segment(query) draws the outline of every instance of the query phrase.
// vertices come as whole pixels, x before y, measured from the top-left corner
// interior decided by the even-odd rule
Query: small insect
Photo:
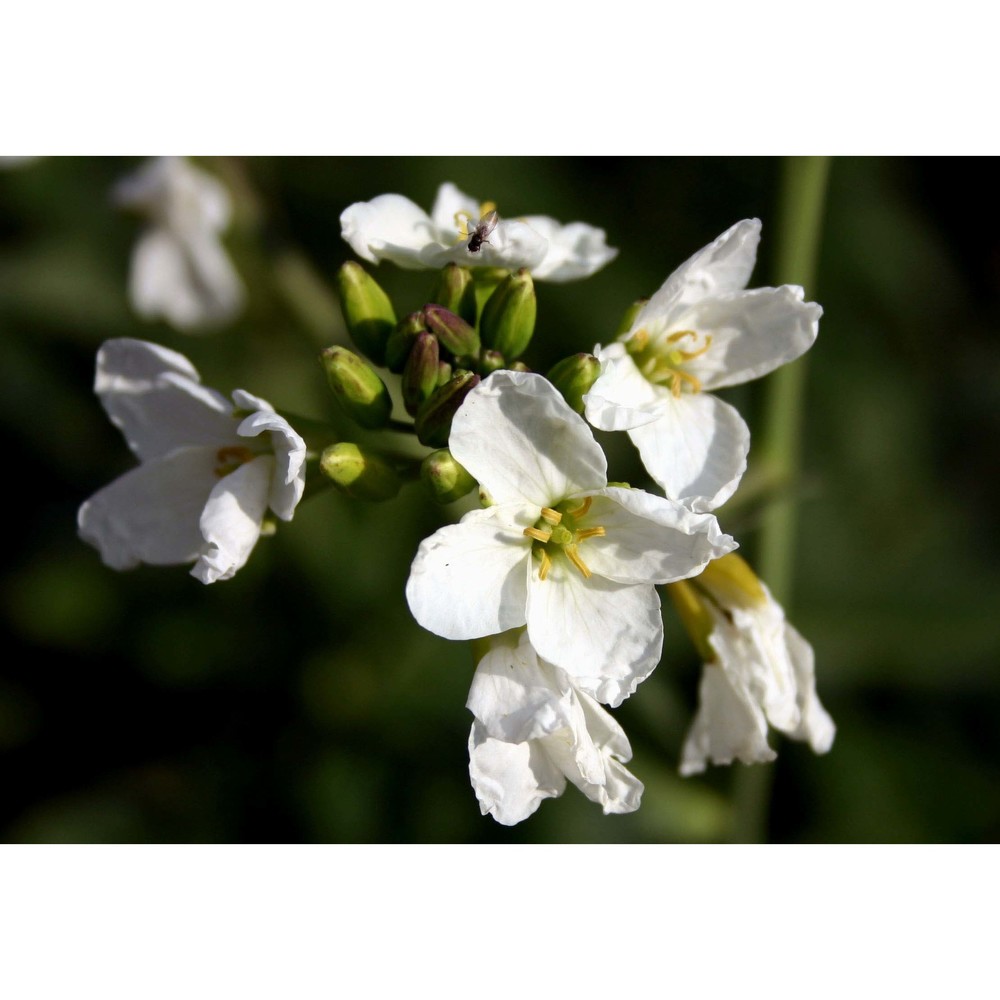
[[[490,242],[487,238],[494,230],[499,220],[497,210],[490,210],[483,215],[471,233],[467,247],[469,252],[476,253],[480,251],[483,244]]]

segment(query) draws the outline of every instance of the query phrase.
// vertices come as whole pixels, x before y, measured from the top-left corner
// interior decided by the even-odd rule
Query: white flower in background
[[[680,770],[684,776],[704,771],[707,762],[729,765],[735,758],[747,764],[772,761],[776,755],[767,742],[768,725],[796,740],[808,742],[816,753],[826,753],[832,745],[836,727],[816,696],[813,649],[807,641],[786,621],[783,609],[740,557],[731,554],[710,565],[699,578],[673,586],[671,593],[684,618],[683,602],[702,617],[703,646],[708,643],[699,694],[699,708],[685,742]]]
[[[384,259],[409,269],[440,268],[451,261],[466,266],[498,267],[510,270],[526,267],[535,279],[563,282],[588,277],[615,257],[618,251],[606,245],[604,231],[578,221],[564,226],[545,216],[527,216],[514,219],[501,216],[477,250],[469,250],[469,242],[480,223],[496,208],[492,203],[481,203],[460,191],[454,184],[441,184],[430,216],[404,195],[387,194],[349,206],[341,215],[342,236],[359,256],[375,265]]]
[[[116,205],[141,212],[150,223],[133,250],[128,290],[133,308],[146,319],[161,318],[183,332],[222,325],[234,318],[243,306],[244,288],[222,244],[221,235],[230,222],[230,199],[221,182],[179,157],[162,157],[146,163],[135,173],[121,180],[112,191]]]
[[[545,798],[560,796],[568,779],[607,814],[632,812],[640,806],[643,785],[622,764],[631,759],[631,747],[621,727],[595,700],[577,687],[567,673],[539,658],[523,632],[498,636],[479,664],[472,683],[467,704],[475,717],[469,741],[470,777],[484,816],[487,812],[503,825],[514,825],[531,815]]]
[[[802,355],[816,339],[821,306],[803,301],[804,293],[798,285],[746,290],[760,236],[760,221],[753,219],[736,224],[678,268],[638,313],[629,331],[616,342],[594,352],[602,363],[601,373],[586,397],[586,417],[598,429],[627,432],[639,451],[647,471],[670,498],[683,501],[696,510],[712,510],[733,494],[745,469],[750,432],[737,410],[708,392],[754,379]]]
[[[201,385],[197,371],[183,355],[144,341],[117,338],[104,343],[98,353],[95,390],[113,423],[120,428],[141,464],[98,492],[82,505],[77,518],[81,537],[98,549],[105,564],[121,571],[141,564],[168,565],[196,562],[191,572],[204,583],[230,578],[246,561],[261,533],[267,509],[283,520],[290,520],[305,488],[305,442],[267,402],[241,390],[234,391],[232,404],[219,393]]]
[[[467,513],[458,524],[446,526],[421,543],[405,590],[410,608],[420,625],[447,639],[474,639],[526,625],[530,641],[540,656],[571,674],[576,685],[603,703],[618,705],[652,671],[660,657],[663,624],[655,585],[697,574],[709,561],[736,548],[732,539],[721,532],[713,515],[692,513],[681,505],[642,491],[608,485],[605,456],[585,421],[569,407],[551,383],[538,374],[496,371],[470,392],[453,420],[449,447],[455,459],[481,484],[494,505]]]

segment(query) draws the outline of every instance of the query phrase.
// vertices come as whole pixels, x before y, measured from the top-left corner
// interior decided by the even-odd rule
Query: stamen
[[[629,354],[638,354],[644,352],[648,346],[649,340],[649,336],[648,332],[644,327],[633,334],[626,343],[626,348]]]
[[[539,577],[541,581],[545,581],[551,567],[551,560],[546,551],[544,549],[540,550],[541,560],[541,564],[539,572]]]
[[[552,534],[551,530],[541,529],[533,526],[523,529],[523,534],[544,544],[550,540]]]
[[[692,337],[696,338],[697,336],[696,332],[692,330],[681,330],[670,335],[666,338],[668,342],[675,343],[684,338],[688,337]]]
[[[695,351],[679,351],[678,353],[683,360],[688,361],[698,357],[706,353],[711,345],[712,339],[711,335],[706,335],[704,344],[701,348]]]
[[[595,526],[595,527],[579,530],[576,534],[577,541],[582,541],[588,538],[597,537],[606,537],[606,529],[602,526]]]
[[[551,508],[546,507],[541,509],[541,517],[546,521],[554,525],[558,525],[563,517],[562,513]]]
[[[254,458],[254,453],[244,446],[226,446],[219,449],[217,453],[217,464],[213,472],[220,478],[229,475],[242,465]]]
[[[578,508],[565,512],[570,516],[574,518],[579,518],[585,516],[590,509],[593,499],[591,496],[587,496],[582,499],[581,505]]]
[[[565,554],[587,580],[593,575],[591,571],[579,556],[576,545],[569,545],[564,547]]]
[[[482,218],[492,211],[496,211],[497,209],[496,203],[492,201],[485,201],[480,204],[480,218]]]

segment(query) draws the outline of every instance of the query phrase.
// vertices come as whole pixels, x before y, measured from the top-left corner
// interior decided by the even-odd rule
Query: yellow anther
[[[580,518],[586,515],[590,509],[593,499],[590,495],[586,497],[584,497],[579,507],[572,510],[566,511],[566,514],[574,518]]]
[[[576,534],[577,541],[582,541],[588,538],[597,537],[602,537],[606,536],[606,529],[602,526],[595,526],[595,527],[579,530]]]
[[[692,392],[697,393],[701,391],[701,384],[699,379],[689,373],[679,370],[674,370],[671,379],[671,391],[675,398],[679,398],[681,394],[682,383],[686,381],[690,383]]]
[[[551,508],[546,507],[541,509],[541,517],[550,524],[557,525],[559,524],[563,517],[562,513]]]
[[[636,354],[644,352],[648,346],[649,342],[649,336],[648,332],[645,328],[641,328],[630,337],[626,343],[626,349],[631,354]]]
[[[492,201],[485,201],[480,204],[480,218],[482,218],[492,211],[496,211],[497,209],[496,203]]]
[[[541,581],[545,581],[551,567],[551,560],[546,551],[544,549],[540,550],[541,560],[541,564],[539,572],[539,578]]]
[[[577,569],[580,571],[584,578],[589,579],[592,575],[591,571],[579,556],[576,545],[570,545],[563,547],[566,555]]]
[[[706,353],[711,345],[712,339],[711,335],[706,335],[704,344],[700,349],[693,351],[679,351],[680,356],[683,360],[688,361],[698,357]]]
[[[523,529],[523,534],[544,544],[550,540],[552,534],[551,530],[546,530],[534,526]]]
[[[688,337],[692,337],[696,338],[697,336],[696,332],[692,330],[682,330],[671,334],[666,338],[669,343],[675,343],[684,338]]]

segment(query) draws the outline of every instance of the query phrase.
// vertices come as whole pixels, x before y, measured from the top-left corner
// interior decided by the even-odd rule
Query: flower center
[[[711,335],[698,333],[693,330],[681,330],[651,342],[647,329],[641,328],[626,343],[626,349],[645,378],[652,383],[668,387],[676,399],[685,391],[696,393],[701,391],[701,381],[686,369],[685,365],[708,351],[712,341]]]
[[[455,212],[454,219],[455,224],[458,229],[458,236],[456,242],[461,242],[469,239],[476,230],[478,226],[490,212],[496,212],[496,204],[492,201],[485,201],[480,204],[478,221],[465,211]]]
[[[564,501],[555,508],[541,508],[539,519],[534,526],[524,529],[524,535],[533,539],[532,553],[540,562],[539,577],[542,581],[546,580],[550,572],[554,557],[563,556],[588,580],[593,574],[580,555],[579,547],[588,538],[606,536],[606,529],[602,526],[584,527],[582,523],[591,507],[592,496],[581,499]]]
[[[219,449],[217,453],[217,463],[214,471],[217,477],[222,478],[232,473],[242,465],[257,457],[249,448],[242,446],[226,446]]]

